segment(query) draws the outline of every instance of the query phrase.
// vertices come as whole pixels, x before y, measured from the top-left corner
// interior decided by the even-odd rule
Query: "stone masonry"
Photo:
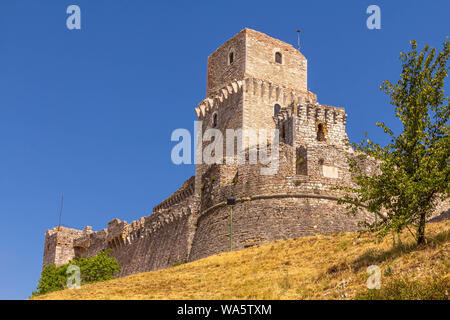
[[[225,200],[232,195],[236,200],[233,210],[233,249],[240,249],[274,240],[341,231],[356,231],[360,221],[369,221],[374,218],[363,209],[354,216],[345,215],[345,209],[337,204],[339,193],[331,188],[337,185],[352,185],[352,177],[348,170],[347,157],[355,154],[347,145],[348,138],[345,130],[347,115],[343,108],[318,104],[316,95],[307,89],[307,61],[300,51],[286,43],[259,32],[246,28],[226,42],[208,57],[206,98],[194,110],[202,123],[200,135],[213,126],[225,135],[225,129],[279,129],[279,169],[275,175],[260,175],[261,164],[197,164],[195,175],[189,179],[170,197],[154,207],[153,213],[129,224],[118,219],[111,220],[105,230],[93,231],[89,226],[82,230],[59,227],[46,231],[43,265],[62,265],[79,256],[93,256],[101,250],[110,248],[122,267],[120,276],[165,268],[181,262],[191,261],[228,250],[230,246],[230,209]],[[367,173],[373,173],[374,163],[365,163]],[[449,209],[447,203],[438,207],[441,212]]]

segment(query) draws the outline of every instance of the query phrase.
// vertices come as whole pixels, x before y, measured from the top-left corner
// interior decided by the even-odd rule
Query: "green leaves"
[[[450,186],[449,178],[450,170],[450,144],[449,135],[450,98],[445,96],[444,83],[448,73],[447,63],[450,55],[450,42],[444,42],[440,53],[426,45],[421,52],[417,52],[417,42],[412,40],[410,52],[400,54],[402,69],[399,82],[393,84],[387,80],[382,83],[381,90],[390,96],[396,115],[402,123],[402,132],[397,136],[383,123],[377,122],[377,126],[390,136],[390,143],[383,147],[367,138],[367,133],[361,143],[351,145],[358,153],[357,159],[349,159],[349,166],[356,182],[353,188],[338,188],[348,192],[339,202],[346,205],[350,213],[355,213],[359,206],[366,206],[368,211],[377,214],[383,214],[383,218],[376,224],[365,224],[368,229],[384,236],[391,231],[398,232],[410,224],[417,226],[417,238],[419,243],[424,241],[424,236],[426,219],[432,212],[436,200],[448,198]],[[375,174],[368,174],[362,169],[368,162],[376,163],[377,169]]]
[[[120,267],[116,258],[109,256],[111,249],[98,252],[96,256],[91,258],[81,257],[73,260],[67,264],[57,267],[53,264],[45,267],[42,271],[38,286],[37,291],[33,291],[32,296],[44,294],[59,290],[63,290],[67,288],[66,285],[67,280],[70,275],[66,273],[67,269],[70,265],[76,265],[80,267],[81,275],[81,284],[110,280],[115,278],[120,270]]]

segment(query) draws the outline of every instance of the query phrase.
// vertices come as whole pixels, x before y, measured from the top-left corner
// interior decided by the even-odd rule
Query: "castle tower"
[[[298,92],[307,92],[307,62],[305,57],[296,49],[291,45],[262,33],[257,31],[246,28],[227,41],[208,57],[207,76],[207,97],[211,97],[219,90],[228,85],[234,81],[243,80],[247,78],[252,78],[269,81],[273,84],[296,90]]]
[[[44,250],[43,259],[43,266],[54,264],[57,266],[63,265],[67,263],[75,257],[75,252],[73,244],[74,240],[82,236],[84,231],[70,228],[62,227],[56,227],[46,231],[45,238]]]
[[[275,108],[283,108],[304,101],[316,101],[315,95],[307,90],[307,61],[303,54],[291,45],[257,31],[245,28],[226,42],[208,57],[206,99],[201,102],[195,110],[202,125],[202,131],[198,133],[202,138],[207,129],[213,128],[221,131],[225,140],[226,140],[226,129],[263,129],[272,130],[277,128],[277,124],[273,119]],[[196,168],[196,191],[198,194],[202,184],[200,178],[208,167],[200,163]],[[249,147],[258,142],[246,140],[241,148]],[[239,141],[233,142],[237,150]],[[228,142],[224,141],[224,147]],[[203,154],[203,148],[199,151]],[[226,152],[224,148],[223,152],[224,156]]]
[[[272,119],[275,104],[285,106],[297,100],[304,100],[315,96],[307,90],[307,60],[301,53],[291,45],[254,30],[246,28],[227,41],[208,57],[206,99],[200,103],[196,111],[200,120],[203,120],[205,126],[234,129],[243,128],[261,128],[274,129],[274,123]]]
[[[353,152],[346,144],[348,139],[345,128],[347,116],[344,109],[319,104],[316,95],[309,91],[307,85],[307,59],[291,45],[251,29],[244,29],[221,46],[208,57],[207,96],[195,110],[202,123],[202,137],[209,128],[219,129],[226,141],[226,129],[279,129],[279,170],[273,175],[261,175],[260,170],[264,165],[260,163],[252,164],[248,161],[244,164],[196,164],[195,190],[201,198],[196,233],[190,256],[192,260],[225,250],[228,237],[226,198],[232,196],[238,200],[233,210],[233,248],[242,248],[248,245],[285,238],[344,230],[356,230],[359,221],[372,218],[363,212],[355,217],[345,216],[345,209],[337,204],[338,195],[333,186],[351,184],[351,176],[348,169],[347,156]],[[209,247],[202,244],[205,240],[215,239]],[[245,150],[252,143],[240,148]]]
[[[300,51],[289,44],[257,31],[246,28],[227,41],[208,57],[207,76],[207,98],[200,103],[196,110],[199,120],[203,121],[201,136],[210,128],[219,129],[226,140],[226,129],[278,129],[280,133],[280,141],[302,149],[318,149],[318,153],[330,146],[343,147],[348,138],[345,130],[346,116],[344,108],[332,107],[318,104],[316,95],[307,90],[307,61]],[[207,168],[203,165],[197,165],[196,183],[197,189],[200,185],[199,178]],[[244,141],[249,147],[252,141]]]

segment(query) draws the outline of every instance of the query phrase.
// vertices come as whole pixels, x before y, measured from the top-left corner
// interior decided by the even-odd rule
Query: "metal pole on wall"
[[[61,227],[61,219],[63,208],[63,206],[64,198],[62,194],[61,200],[60,211],[59,218],[58,231],[60,231]]]
[[[230,251],[232,251],[232,208],[234,207],[230,206]]]
[[[227,205],[231,206],[230,207],[230,251],[232,251],[232,209],[234,204],[235,206],[236,201],[234,197],[231,197],[227,198]]]

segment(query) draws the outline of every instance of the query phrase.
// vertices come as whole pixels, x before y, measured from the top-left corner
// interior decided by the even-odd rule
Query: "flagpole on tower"
[[[60,231],[61,223],[61,219],[63,207],[63,204],[64,198],[62,194],[61,203],[60,209],[59,220],[58,231]]]
[[[298,49],[300,52],[300,32],[301,32],[299,28],[297,31],[298,45]]]

